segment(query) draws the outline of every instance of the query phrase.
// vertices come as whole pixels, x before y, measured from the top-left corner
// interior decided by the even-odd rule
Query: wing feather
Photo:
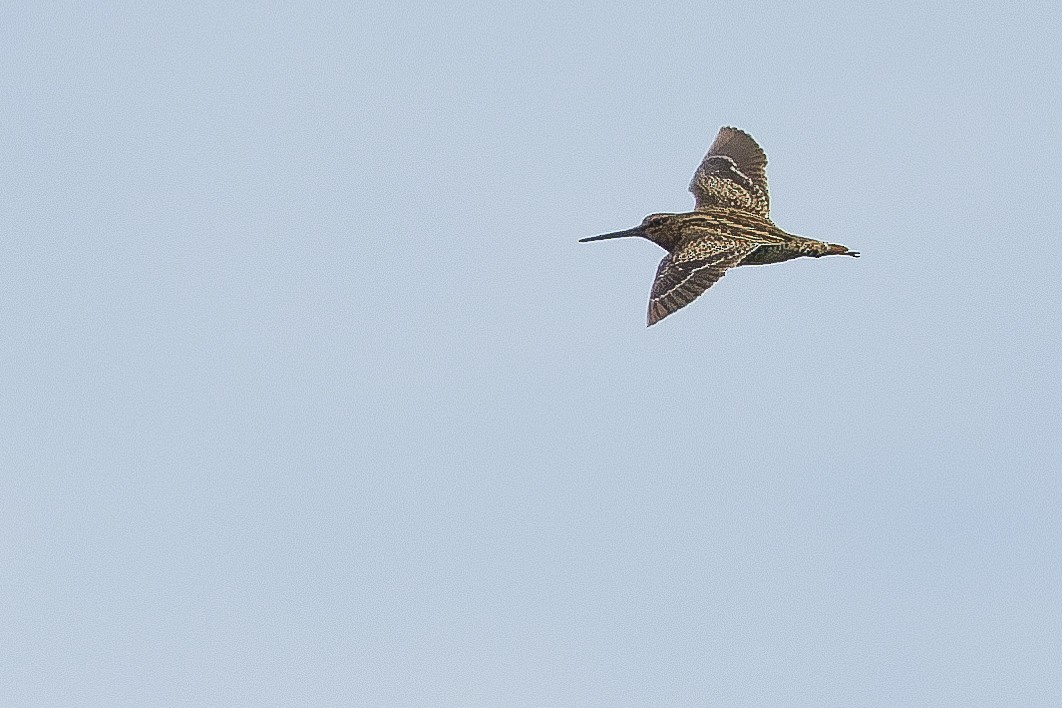
[[[769,197],[765,170],[767,162],[766,154],[749,134],[732,127],[722,127],[693,177],[689,187],[695,198],[696,210],[715,208],[733,208],[745,210],[767,219],[769,212]]]
[[[646,325],[652,325],[690,303],[720,279],[727,269],[738,265],[761,244],[753,243],[729,243],[707,253],[703,249],[680,249],[664,258],[659,265],[651,291]],[[684,258],[683,250],[693,258]]]

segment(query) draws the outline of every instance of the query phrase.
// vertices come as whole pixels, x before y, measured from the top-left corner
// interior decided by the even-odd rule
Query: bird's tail
[[[825,255],[846,255],[855,257],[859,257],[860,253],[850,250],[845,246],[837,244],[827,244],[827,250]]]

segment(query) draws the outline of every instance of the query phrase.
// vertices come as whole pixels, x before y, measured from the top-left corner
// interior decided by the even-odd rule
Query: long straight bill
[[[616,232],[608,233],[602,235],[587,237],[579,240],[579,242],[587,242],[628,237],[646,237],[641,227],[636,227],[631,229]]]

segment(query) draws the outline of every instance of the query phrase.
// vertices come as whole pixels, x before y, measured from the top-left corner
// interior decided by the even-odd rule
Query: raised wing
[[[691,243],[689,247],[681,247],[661,261],[651,290],[647,320],[648,327],[687,305],[699,296],[721,278],[727,269],[738,265],[761,244],[750,242],[713,243],[702,239],[702,243]]]
[[[769,213],[769,199],[765,169],[767,162],[766,155],[752,137],[743,131],[732,127],[722,127],[694,175],[689,188],[695,198],[697,211],[712,208],[735,208],[751,212],[766,219]]]

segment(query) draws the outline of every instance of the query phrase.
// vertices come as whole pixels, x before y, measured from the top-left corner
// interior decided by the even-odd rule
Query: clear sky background
[[[1062,70],[1059,3],[260,3],[37,3],[6,3],[0,16],[0,561],[0,704],[15,706],[527,706],[1062,705]],[[850,246],[864,255],[737,269],[695,303],[650,329],[643,326],[648,292],[662,250],[641,240],[578,244],[577,238],[634,226],[649,212],[689,210],[688,179],[721,124],[748,129],[768,152],[773,218],[788,231]]]

